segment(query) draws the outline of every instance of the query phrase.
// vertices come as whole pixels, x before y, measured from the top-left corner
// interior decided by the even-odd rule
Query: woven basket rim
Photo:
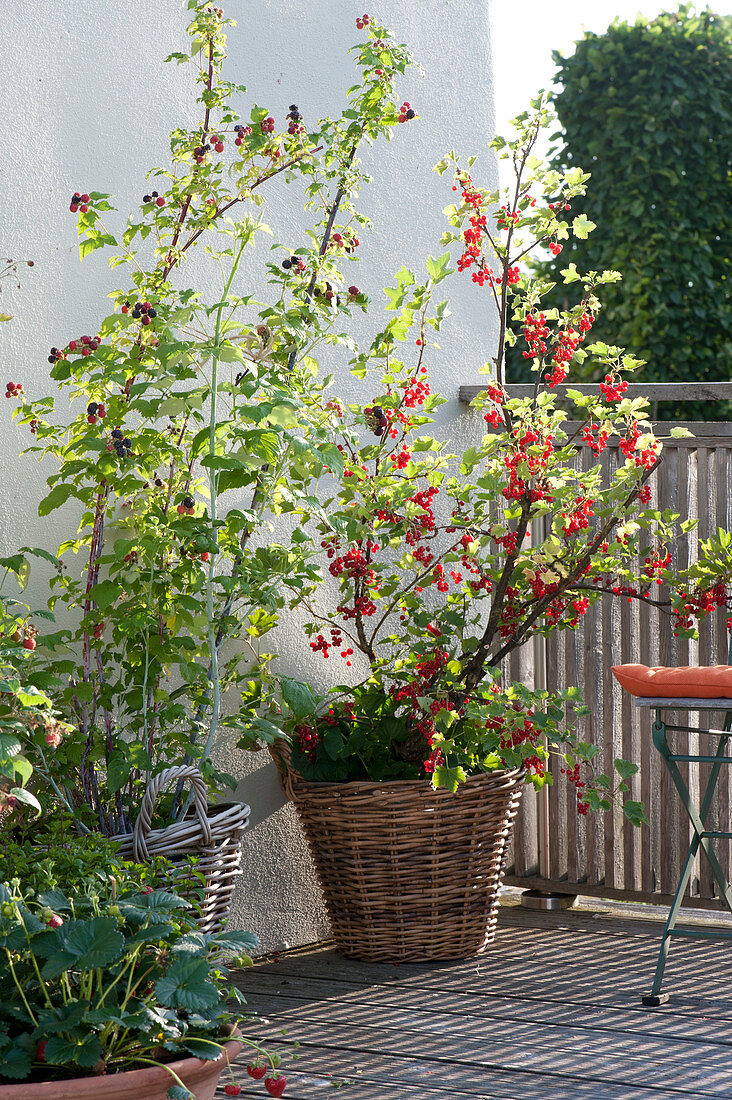
[[[221,817],[232,815],[226,832],[232,832],[239,828],[238,822],[249,818],[251,810],[248,804],[242,801],[235,800],[227,802],[209,803],[207,807],[206,816],[210,823],[213,824]],[[150,830],[149,834],[150,838],[158,838],[169,831],[170,836],[189,831],[191,825],[196,823],[194,808],[190,807],[184,818]],[[132,828],[129,832],[113,834],[110,839],[116,841],[124,840],[134,834]]]
[[[310,794],[324,794],[329,791],[335,794],[374,794],[390,792],[397,793],[401,791],[433,795],[443,798],[457,794],[469,787],[478,787],[482,783],[489,785],[494,782],[518,783],[525,779],[527,769],[523,767],[497,769],[493,771],[479,771],[462,781],[455,793],[443,787],[432,788],[427,779],[393,779],[371,780],[367,779],[323,780],[303,779],[302,775],[295,771],[289,758],[289,746],[270,746],[270,750],[276,764],[285,768],[288,782],[297,793]]]
[[[469,786],[474,787],[484,784],[491,785],[496,782],[517,783],[522,781],[526,774],[526,768],[505,769],[475,774],[467,777],[454,792],[442,787],[433,788],[427,779],[370,781],[366,780],[332,781],[318,781],[306,780],[288,767],[288,776],[293,788],[299,793],[316,795],[330,792],[334,794],[381,794],[405,792],[424,793],[425,797],[451,797],[459,794]]]

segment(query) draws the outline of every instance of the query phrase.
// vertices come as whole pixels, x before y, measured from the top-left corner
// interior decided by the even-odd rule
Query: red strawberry
[[[47,1040],[42,1040],[37,1043],[36,1052],[36,1060],[40,1062],[45,1062],[45,1051],[47,1044]]]
[[[241,1087],[236,1084],[230,1084],[225,1086],[224,1091],[226,1095],[231,1096],[239,1096],[241,1093]]]
[[[265,1075],[267,1071],[266,1065],[250,1064],[246,1066],[248,1075],[256,1080],[262,1079]]]
[[[283,1095],[287,1081],[287,1078],[283,1076],[279,1076],[275,1078],[270,1077],[265,1079],[264,1084],[265,1088],[272,1097],[280,1097]]]

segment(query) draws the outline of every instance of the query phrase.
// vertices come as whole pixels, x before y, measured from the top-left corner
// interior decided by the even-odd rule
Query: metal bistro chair
[[[677,928],[676,923],[697,853],[701,850],[708,862],[721,896],[732,914],[732,888],[709,841],[717,839],[732,839],[732,831],[706,829],[706,823],[722,767],[732,765],[732,757],[728,751],[732,728],[732,699],[658,698],[635,698],[635,704],[642,708],[655,708],[655,717],[652,728],[652,740],[669,773],[690,821],[693,835],[665,926],[651,992],[641,998],[645,1006],[656,1007],[668,1000],[668,995],[660,992],[672,937],[719,939],[732,939],[732,932],[703,928]],[[721,729],[707,729],[691,726],[670,724],[664,720],[663,711],[682,710],[725,712]],[[715,754],[676,752],[668,742],[668,733],[695,733],[706,737],[719,738]],[[707,763],[712,765],[698,808],[693,804],[688,785],[680,771],[679,764],[687,762]],[[732,634],[728,662],[732,665]]]

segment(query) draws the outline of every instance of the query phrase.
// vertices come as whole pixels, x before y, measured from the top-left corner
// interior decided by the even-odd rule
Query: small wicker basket
[[[287,797],[295,804],[315,863],[338,951],[347,957],[373,961],[409,961],[474,957],[484,951],[494,938],[506,847],[523,789],[524,772],[519,769],[473,776],[453,794],[443,789],[434,790],[424,780],[376,782],[307,782],[291,769],[289,747],[279,744],[271,751],[278,765]]]
[[[219,932],[226,922],[237,877],[241,875],[242,841],[251,811],[245,803],[224,803],[208,806],[206,783],[197,768],[188,764],[167,768],[153,777],[144,795],[132,833],[111,837],[120,844],[120,855],[141,864],[156,856],[164,856],[174,861],[190,855],[198,857],[193,883],[186,877],[186,884],[183,888],[174,880],[167,885],[202,907],[198,923],[202,932]],[[173,783],[180,780],[192,783],[193,812],[186,815],[183,820],[161,828],[151,829],[154,806],[159,793]],[[195,878],[200,875],[205,882],[196,882]]]

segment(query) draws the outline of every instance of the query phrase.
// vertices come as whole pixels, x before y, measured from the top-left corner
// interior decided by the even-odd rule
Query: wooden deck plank
[[[322,1021],[286,1020],[278,1016],[277,1021],[255,1033],[262,1042],[282,1041],[282,1026],[286,1024],[288,1042],[299,1044],[298,1053],[311,1044],[323,1044],[326,1033],[330,1045],[342,1051],[348,1060],[354,1052],[381,1055],[387,1058],[407,1058],[433,1067],[438,1064],[464,1068],[469,1066],[478,1071],[539,1075],[545,1079],[565,1081],[574,1088],[581,1082],[594,1085],[598,1091],[605,1087],[647,1089],[649,1095],[660,1092],[681,1098],[692,1092],[713,1098],[732,1098],[729,1052],[717,1065],[685,1063],[664,1064],[656,1061],[629,1058],[626,1048],[609,1050],[605,1053],[587,1052],[581,1046],[547,1047],[541,1028],[498,1041],[491,1035],[478,1039],[404,1028],[400,1030],[374,1025],[328,1023],[326,1029]],[[350,1063],[345,1060],[344,1073]]]
[[[659,920],[617,920],[607,915],[580,911],[546,914],[508,908],[503,911],[495,944],[479,959],[443,963],[391,965],[342,959],[328,946],[286,954],[238,973],[236,979],[256,1017],[245,1024],[248,1035],[282,1047],[290,1100],[322,1096],[340,1087],[349,1100],[453,1100],[460,1096],[489,1100],[565,1098],[569,1100],[732,1100],[732,969],[726,945],[711,941],[683,941],[672,946],[668,969],[669,1004],[658,1010],[642,1008],[639,997],[650,985],[660,937]],[[262,1096],[261,1087],[247,1078],[243,1066],[235,1069],[244,1096]]]
[[[400,1058],[379,1053],[371,1054],[307,1043],[297,1049],[298,1062],[283,1064],[288,1080],[285,1097],[291,1100],[305,1100],[311,1096],[333,1096],[336,1090],[346,1100],[415,1100],[418,1096],[430,1100],[468,1096],[478,1100],[574,1100],[707,1100],[708,1093],[690,1090],[682,1093],[625,1085],[609,1085],[596,1081],[566,1080],[539,1072],[535,1073],[498,1069],[487,1070],[456,1063],[439,1063],[428,1059]],[[253,1087],[242,1068],[235,1066],[235,1078],[243,1087],[242,1095],[262,1097],[261,1085]],[[224,1096],[222,1080],[216,1099]],[[350,1070],[344,1071],[346,1060]]]
[[[690,1058],[698,1045],[732,1047],[732,1019],[715,1018],[717,1026],[711,1034],[708,1019],[688,1017],[665,1009],[663,1013],[651,1013],[645,1008],[600,1008],[490,993],[475,994],[461,991],[422,988],[411,989],[402,985],[397,989],[376,985],[369,987],[346,981],[335,982],[326,978],[284,978],[254,971],[244,983],[247,997],[258,1011],[272,1012],[262,1006],[268,998],[280,998],[287,1009],[298,1000],[304,1005],[323,1003],[336,1006],[356,1004],[386,1011],[399,1006],[427,1010],[434,1009],[458,1019],[464,1017],[487,1023],[502,1020],[563,1026],[615,1035],[618,1042],[624,1041],[626,1035],[644,1035],[650,1040],[672,1038],[679,1046],[668,1057]]]
[[[454,1100],[460,1097],[470,1097],[474,1100],[569,1100],[708,1100],[707,1094],[691,1091],[680,1094],[630,1086],[603,1085],[597,1082],[570,1082],[540,1074],[507,1072],[500,1070],[477,1070],[463,1065],[449,1064],[442,1066],[435,1063],[376,1055],[347,1053],[352,1059],[350,1073],[342,1073],[344,1052],[324,1047],[309,1046],[299,1048],[299,1069],[287,1068],[286,1100],[309,1100],[314,1097],[342,1095],[345,1100]],[[263,1098],[262,1088],[248,1080],[238,1067],[234,1067],[236,1080],[242,1087],[242,1096]],[[223,1079],[215,1098],[224,1100]],[[312,1065],[312,1072],[305,1072],[306,1065]]]
[[[414,1031],[458,1039],[484,1041],[488,1035],[492,1044],[503,1042],[526,1044],[536,1041],[556,1052],[571,1052],[581,1046],[583,1056],[604,1056],[622,1045],[627,1063],[691,1063],[700,1067],[728,1066],[732,1058],[732,1029],[727,1029],[726,1041],[717,1043],[695,1042],[677,1035],[576,1026],[571,1022],[548,1021],[529,1017],[497,1017],[454,1015],[421,1006],[374,1005],[360,999],[358,1006],[358,1018],[361,1026],[401,1032]],[[293,1021],[311,1024],[347,1024],[354,1016],[354,1003],[329,999],[322,1005],[306,998],[288,997],[280,993],[274,995],[258,994],[252,1007],[260,1014],[275,1016],[284,1029]]]

